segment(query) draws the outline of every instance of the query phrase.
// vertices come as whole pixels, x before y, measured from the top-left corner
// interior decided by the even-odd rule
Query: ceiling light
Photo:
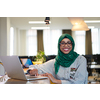
[[[31,29],[50,29],[50,27],[31,27]]]
[[[29,24],[45,24],[47,22],[41,21],[29,21]],[[48,22],[51,23],[51,21]]]
[[[71,30],[74,31],[88,31],[89,29],[87,25],[85,24],[77,24],[79,25],[74,25]]]
[[[74,23],[77,25],[79,23]]]
[[[80,24],[83,19],[82,17],[68,17],[68,18],[72,24],[73,25]]]
[[[85,23],[100,23],[100,20],[84,20]]]
[[[29,24],[44,24],[46,22],[42,21],[29,21]]]
[[[84,22],[83,17],[68,17],[68,18],[72,24],[73,26],[71,30],[74,31],[81,31],[79,30],[84,31],[90,30],[89,29],[86,23]]]

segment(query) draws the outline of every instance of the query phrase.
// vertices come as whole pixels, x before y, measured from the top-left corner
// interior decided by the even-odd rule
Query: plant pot
[[[42,64],[42,61],[32,61],[33,65],[40,64]]]

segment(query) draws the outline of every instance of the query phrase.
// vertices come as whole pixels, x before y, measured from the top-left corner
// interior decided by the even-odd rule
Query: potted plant
[[[33,64],[41,64],[45,62],[46,60],[46,56],[44,52],[45,51],[39,51],[39,53],[38,51],[35,59],[34,60],[36,61],[33,61]]]

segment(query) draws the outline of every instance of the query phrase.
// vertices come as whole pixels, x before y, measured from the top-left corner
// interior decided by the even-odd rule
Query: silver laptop
[[[24,71],[22,67],[18,56],[0,56],[0,58],[2,62],[5,69],[5,70],[10,78],[18,79],[25,80],[30,80],[43,79],[48,78],[44,76],[35,76],[25,75]]]

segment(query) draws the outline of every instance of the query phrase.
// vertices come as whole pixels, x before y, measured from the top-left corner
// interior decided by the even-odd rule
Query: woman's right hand
[[[31,70],[29,71],[30,75],[33,75],[38,76],[38,70],[36,69]]]

